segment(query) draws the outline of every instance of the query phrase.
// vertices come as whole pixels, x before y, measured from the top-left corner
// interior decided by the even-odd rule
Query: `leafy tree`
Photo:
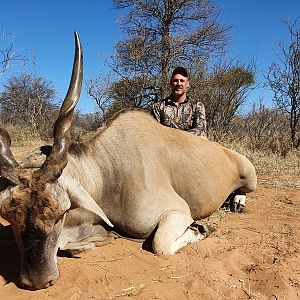
[[[112,98],[119,102],[123,101],[126,107],[147,107],[149,103],[148,102],[152,100],[151,95],[152,92],[150,87],[144,86],[145,80],[144,78],[137,77],[132,79],[125,78],[112,84],[110,92]],[[125,102],[129,102],[126,106]]]
[[[192,82],[190,94],[192,99],[201,99],[205,105],[208,127],[210,136],[216,140],[220,140],[230,131],[230,127],[233,119],[238,110],[246,100],[246,97],[253,88],[255,81],[255,71],[252,65],[245,66],[238,63],[234,65],[230,64],[223,64],[215,65],[212,71],[206,74],[205,72],[191,79]]]
[[[105,119],[109,119],[111,117],[117,112],[122,109],[127,108],[131,108],[143,106],[143,93],[144,95],[143,86],[143,81],[139,78],[131,79],[125,78],[120,80],[113,83],[110,88],[110,92],[109,97],[113,100],[110,106],[105,113]]]
[[[290,140],[291,148],[297,148],[300,144],[300,140],[299,133],[297,136],[297,131],[299,130],[300,110],[300,29],[296,28],[297,20],[292,24],[285,22],[288,28],[289,36],[289,45],[285,45],[284,43],[279,43],[278,61],[271,64],[267,75],[268,84],[274,93],[273,100],[276,106],[285,114],[289,116]]]
[[[24,73],[9,78],[7,84],[4,85],[4,90],[0,95],[0,109],[3,122],[9,122],[13,124],[17,123],[27,125],[37,131],[49,130],[49,123],[52,124],[57,112],[57,107],[52,103],[56,94],[55,91],[51,85],[51,83],[40,77],[35,76],[29,73]]]
[[[84,133],[97,130],[97,129],[103,125],[103,115],[98,111],[94,111],[96,112],[90,113],[81,114],[77,112],[74,117],[73,123],[73,128],[77,127],[78,128]],[[72,132],[74,140],[74,131],[73,134]]]

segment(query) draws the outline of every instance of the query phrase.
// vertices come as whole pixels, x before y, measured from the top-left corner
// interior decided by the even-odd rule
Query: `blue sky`
[[[28,0],[16,0],[12,1],[1,1],[0,24],[6,32],[11,32],[14,36],[13,42],[16,48],[21,49],[23,53],[36,57],[34,72],[38,75],[53,82],[53,87],[57,90],[59,99],[64,97],[68,87],[73,59],[74,48],[73,33],[76,29],[79,32],[84,52],[84,79],[87,80],[101,71],[105,71],[105,67],[100,59],[100,55],[106,58],[114,52],[114,44],[123,37],[117,24],[122,12],[113,10],[112,1],[108,0],[50,0],[46,1]],[[233,26],[229,51],[229,56],[247,63],[255,59],[258,72],[257,77],[258,82],[263,81],[262,70],[266,71],[271,62],[277,58],[275,54],[278,49],[278,43],[288,41],[287,27],[280,21],[285,20],[294,21],[300,14],[300,0],[275,1],[271,0],[251,0],[246,1],[236,0],[216,0],[217,5],[222,9],[222,21]],[[271,106],[272,93],[264,88],[260,88],[250,94],[249,103],[253,102],[260,96],[264,97],[266,104]],[[96,106],[83,89],[81,98],[78,107],[81,112],[92,111]],[[13,65],[0,79],[0,84],[5,83],[6,79],[21,70]],[[32,64],[21,69],[33,71]]]

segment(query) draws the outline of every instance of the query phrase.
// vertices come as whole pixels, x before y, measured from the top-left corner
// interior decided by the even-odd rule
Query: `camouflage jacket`
[[[207,129],[205,113],[205,109],[203,103],[199,102],[193,103],[188,99],[184,102],[176,106],[175,102],[169,97],[161,101],[154,103],[151,108],[151,112],[157,121],[166,126],[183,130],[193,133],[199,136],[207,136]]]

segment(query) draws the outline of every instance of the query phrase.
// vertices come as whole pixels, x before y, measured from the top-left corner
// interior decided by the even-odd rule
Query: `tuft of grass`
[[[8,125],[7,124],[6,129],[8,131],[11,138],[11,149],[14,156],[16,160],[19,160],[28,155],[41,146],[50,143],[51,145],[51,141],[47,141],[41,138],[39,134],[35,132],[33,132],[31,128],[22,126],[20,125]]]
[[[37,141],[42,141],[39,134],[36,132],[32,131],[32,129],[28,127],[19,125],[10,125],[6,126],[6,128],[7,132],[8,131],[12,141],[12,146],[25,146],[32,145],[36,144]]]
[[[254,165],[256,169],[258,175],[295,176],[300,176],[300,151],[298,150],[289,151],[284,157],[278,153],[273,153],[272,149],[268,150],[251,149],[241,140],[237,141],[233,141],[227,142],[222,143],[224,146],[234,150],[246,156]]]

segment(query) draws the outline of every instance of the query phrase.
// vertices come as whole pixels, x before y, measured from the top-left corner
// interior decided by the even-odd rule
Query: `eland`
[[[0,195],[0,215],[11,223],[21,255],[20,280],[23,286],[31,290],[45,288],[53,284],[59,276],[56,257],[58,249],[70,251],[74,253],[112,242],[115,235],[110,232],[118,232],[132,238],[145,239],[152,236],[152,248],[154,253],[162,255],[172,254],[188,244],[203,240],[209,233],[209,229],[199,221],[218,210],[228,196],[238,189],[245,193],[255,190],[257,182],[255,169],[251,162],[244,156],[219,144],[183,131],[166,127],[158,123],[150,114],[140,110],[123,111],[115,115],[87,141],[80,143],[72,143],[71,134],[73,113],[80,96],[82,81],[82,49],[78,35],[75,33],[76,49],[70,86],[54,126],[54,139],[53,146],[44,146],[17,163],[10,149],[11,142],[9,134],[4,128],[0,128],[0,170],[3,189]]]

